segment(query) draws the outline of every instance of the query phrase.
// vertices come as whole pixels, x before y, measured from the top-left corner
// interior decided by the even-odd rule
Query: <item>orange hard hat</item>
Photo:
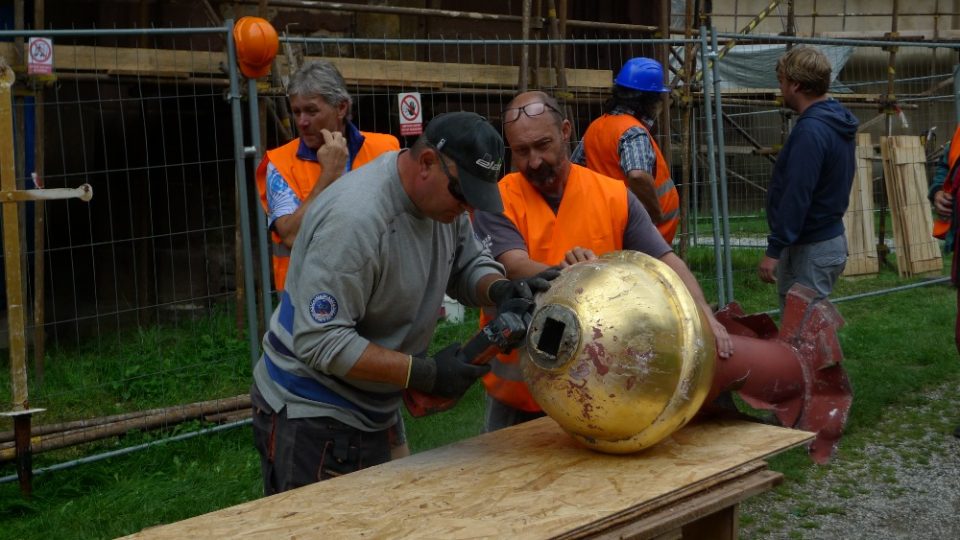
[[[278,34],[271,24],[266,20],[259,17],[247,16],[239,19],[234,26],[233,33],[239,67],[244,76],[250,78],[259,78],[269,73],[272,62],[277,53],[279,46]]]

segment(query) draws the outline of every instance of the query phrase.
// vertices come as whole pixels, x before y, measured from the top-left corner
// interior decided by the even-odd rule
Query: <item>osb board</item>
[[[684,538],[736,538],[738,508],[734,505],[752,496],[768,491],[782,482],[783,474],[768,470],[758,470],[719,484],[694,496],[683,498],[671,503],[667,508],[604,528],[579,529],[557,537],[552,540],[570,540],[584,538],[596,540],[632,538],[664,540],[668,538],[680,538],[673,534],[682,533]],[[724,514],[729,521],[723,519]]]
[[[932,220],[929,204],[926,197],[927,187],[925,154],[917,136],[894,136],[881,139],[885,183],[892,217],[895,243],[897,250],[898,273],[904,277],[940,271],[942,267],[942,258],[938,241],[931,236]]]
[[[543,418],[517,426],[483,435],[352,474],[179,522],[142,531],[131,538],[262,537],[396,538],[431,536],[451,539],[484,537],[517,539],[550,537],[605,521],[612,522],[638,508],[653,508],[658,500],[669,503],[676,492],[691,493],[715,485],[717,476],[729,477],[732,470],[755,470],[752,462],[811,440],[811,433],[748,422],[717,421],[689,425],[646,452],[624,456],[604,455],[578,446],[551,418]]]
[[[874,153],[869,132],[857,134],[856,161],[857,165],[851,190],[848,209],[843,217],[849,254],[843,275],[852,276],[877,273],[880,269],[876,249],[877,241],[874,228],[873,179],[873,161]]]

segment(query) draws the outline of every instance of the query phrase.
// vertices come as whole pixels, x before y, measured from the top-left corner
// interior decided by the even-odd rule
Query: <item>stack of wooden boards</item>
[[[938,240],[931,236],[932,220],[930,205],[927,198],[928,189],[925,152],[918,136],[881,137],[879,148],[883,167],[884,182],[891,217],[898,272],[900,276],[907,277],[941,272],[943,264]],[[847,235],[849,257],[844,275],[849,276],[876,273],[880,269],[877,257],[872,184],[873,163],[876,158],[870,135],[862,132],[857,139],[857,168],[851,192],[850,204],[844,219]]]
[[[848,247],[848,258],[843,276],[874,274],[879,271],[879,263],[876,246],[877,242],[874,220],[873,175],[873,167],[874,151],[869,133],[859,133],[857,137],[856,158],[857,165],[853,181],[848,208],[843,218]]]
[[[737,539],[738,503],[782,482],[782,474],[768,470],[762,459],[812,440],[811,433],[751,422],[717,420],[694,421],[648,450],[628,455],[604,455],[581,447],[550,418],[541,418],[329,480],[168,525],[143,530],[131,538],[173,539],[192,538],[440,538],[447,539],[506,538],[518,540],[552,538],[690,538]]]

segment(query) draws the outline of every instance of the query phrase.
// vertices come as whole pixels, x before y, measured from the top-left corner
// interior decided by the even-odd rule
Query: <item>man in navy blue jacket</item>
[[[847,208],[855,169],[855,136],[859,122],[850,111],[826,95],[830,83],[831,65],[823,53],[811,47],[796,47],[784,54],[778,61],[777,74],[784,104],[800,115],[777,159],[769,188],[766,210],[770,233],[765,254],[758,267],[759,279],[769,283],[777,282],[781,311],[784,306],[786,294],[794,283],[800,283],[814,289],[820,298],[828,296],[846,264],[847,248],[842,218]]]

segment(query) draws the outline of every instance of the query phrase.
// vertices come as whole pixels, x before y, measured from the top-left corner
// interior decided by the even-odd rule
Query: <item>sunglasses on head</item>
[[[513,108],[509,108],[502,111],[502,124],[508,124],[517,121],[520,117],[522,113],[531,118],[543,114],[549,110],[559,115],[560,111],[548,104],[543,102],[533,102],[521,107]]]

